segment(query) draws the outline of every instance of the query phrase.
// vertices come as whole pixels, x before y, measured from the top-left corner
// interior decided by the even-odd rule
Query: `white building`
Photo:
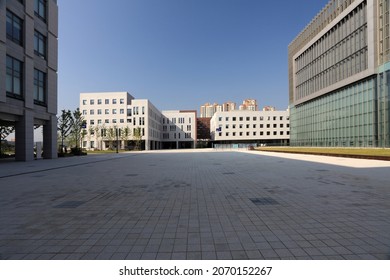
[[[113,149],[117,147],[121,149],[133,148],[137,143],[135,135],[140,132],[141,149],[146,150],[153,150],[165,148],[194,148],[196,141],[196,111],[168,111],[160,112],[148,99],[136,99],[127,92],[103,92],[99,93],[80,93],[80,110],[86,123],[86,127],[83,134],[82,147],[86,149],[96,149],[100,150]]]
[[[195,148],[197,139],[197,115],[196,111],[162,111],[163,118],[162,122],[163,132],[162,134],[163,148],[166,149]]]
[[[230,112],[216,112],[211,120],[211,138],[215,143],[230,144],[242,143],[259,144],[288,144],[290,136],[289,121],[289,111],[232,111]]]

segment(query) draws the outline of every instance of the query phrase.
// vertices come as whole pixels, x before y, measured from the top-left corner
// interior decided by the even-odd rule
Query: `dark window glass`
[[[9,56],[7,56],[6,59],[6,87],[7,95],[12,97],[21,98],[23,97],[23,63],[20,61]]]
[[[35,31],[34,36],[34,50],[35,54],[43,58],[44,59],[46,59],[46,38],[44,35],[37,31]]]
[[[23,35],[23,21],[18,17],[11,12],[7,10],[6,30],[7,34],[7,38],[20,45],[23,45],[23,39],[22,41]]]
[[[43,72],[36,69],[34,69],[34,102],[37,104],[42,105],[46,105],[46,74]]]
[[[35,0],[34,5],[34,9],[35,15],[42,19],[42,20],[46,21],[46,0]]]

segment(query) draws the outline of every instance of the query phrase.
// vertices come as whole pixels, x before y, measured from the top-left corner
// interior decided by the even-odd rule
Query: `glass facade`
[[[390,107],[390,70],[388,70],[383,72],[379,73],[378,78],[378,106],[377,104],[378,112],[378,147],[390,147],[390,117],[389,113]]]
[[[377,87],[377,80],[375,76],[336,91],[291,108],[291,136],[290,141],[292,146],[311,146],[350,147],[373,147],[383,144],[378,142],[377,129],[377,99],[376,95]],[[389,123],[387,120],[387,127]]]

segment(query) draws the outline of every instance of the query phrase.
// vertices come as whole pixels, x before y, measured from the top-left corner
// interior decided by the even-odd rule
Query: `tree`
[[[71,134],[73,135],[75,140],[76,150],[80,150],[79,149],[80,142],[83,136],[82,133],[84,129],[85,127],[86,129],[86,124],[83,117],[81,112],[80,111],[78,107],[73,113],[72,132]]]
[[[62,110],[62,114],[58,117],[58,123],[57,130],[59,131],[61,142],[60,153],[63,154],[64,152],[64,142],[65,138],[69,136],[69,135],[72,131],[73,122],[73,118],[72,114],[70,110],[66,111],[67,110]]]
[[[129,127],[127,126],[123,128],[122,128],[120,137],[122,141],[126,142],[125,143],[124,145],[125,147],[128,146],[128,142],[129,138],[131,135],[131,131]]]
[[[140,127],[136,127],[138,128],[134,128],[133,135],[133,139],[135,143],[135,150],[141,150],[142,136],[142,131]]]
[[[6,138],[9,134],[13,133],[15,129],[12,125],[12,127],[3,126],[0,126],[0,156],[2,153],[2,143]]]
[[[118,128],[114,127],[108,127],[106,133],[106,138],[109,142],[109,149],[113,150],[113,143],[116,139],[116,129]]]

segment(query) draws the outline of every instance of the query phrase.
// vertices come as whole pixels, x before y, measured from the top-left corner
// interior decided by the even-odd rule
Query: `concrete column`
[[[16,161],[30,161],[34,160],[34,149],[33,151],[34,145],[34,120],[32,111],[25,110],[24,116],[20,116],[19,121],[15,122],[15,136],[16,144],[15,142]]]
[[[46,123],[43,127],[43,144],[44,158],[47,159],[54,159],[58,157],[57,150],[57,119],[55,115],[51,115],[53,116],[50,116],[50,120],[46,122]]]

